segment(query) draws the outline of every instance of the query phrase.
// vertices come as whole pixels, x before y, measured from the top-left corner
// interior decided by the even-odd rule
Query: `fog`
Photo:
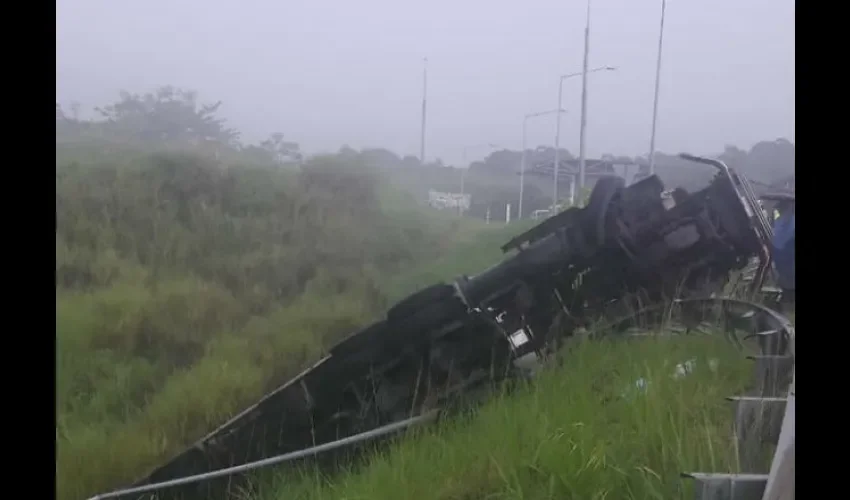
[[[423,58],[428,57],[428,116],[426,158],[459,163],[463,147],[487,142],[518,150],[523,115],[556,107],[558,74],[578,72],[582,66],[585,2],[545,0],[486,0],[407,2],[399,0],[244,0],[236,3],[217,0],[57,0],[57,103],[79,102],[84,110],[116,100],[119,91],[144,92],[168,84],[199,91],[203,100],[224,100],[221,113],[252,142],[279,130],[309,153],[335,151],[345,144],[355,148],[382,147],[418,157]],[[795,3],[791,0],[670,0],[667,5],[657,140],[657,149],[668,152],[717,153],[728,143],[748,149],[755,142],[783,137],[794,141],[795,103]],[[660,0],[593,0],[589,67],[616,66],[618,71],[589,74],[588,154],[645,155],[649,148]],[[581,77],[565,80],[563,106],[570,112],[563,121],[561,145],[578,152]],[[529,146],[554,143],[554,116],[529,121]]]

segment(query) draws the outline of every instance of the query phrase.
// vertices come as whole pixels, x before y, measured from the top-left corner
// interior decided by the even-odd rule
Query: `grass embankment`
[[[500,258],[499,244],[530,224],[488,227],[451,216],[425,215],[360,167],[327,159],[309,164],[303,173],[251,167],[220,169],[190,155],[137,156],[130,165],[57,166],[57,478],[59,499],[77,499],[130,482],[293,375],[347,333],[379,316],[390,302],[415,289],[460,273],[476,273]],[[625,351],[623,346],[589,344],[578,348],[565,368],[545,373],[539,384],[510,399],[498,398],[476,415],[448,422],[381,455],[365,471],[328,482],[311,477],[266,488],[263,498],[398,498],[398,492],[409,492],[409,498],[553,497],[591,498],[606,487],[610,498],[650,498],[676,490],[675,473],[691,468],[721,470],[731,459],[727,437],[728,411],[721,399],[748,377],[737,372],[739,357],[722,346],[706,346],[699,363],[713,351],[721,361],[722,375],[697,374],[674,384],[659,374],[699,349],[651,344]],[[631,402],[617,398],[621,391],[649,373],[650,391]]]
[[[415,431],[385,451],[378,451],[365,469],[328,479],[311,472],[283,474],[270,481],[258,482],[260,489],[252,500],[301,499],[392,500],[403,498],[412,500],[535,499],[660,499],[691,498],[690,486],[678,477],[684,471],[737,471],[733,440],[731,410],[723,397],[741,393],[749,381],[750,368],[741,352],[719,336],[665,338],[623,342],[599,341],[580,343],[565,355],[565,364],[544,370],[535,383],[509,396],[498,397],[469,415]],[[694,359],[696,368],[684,377],[674,377],[676,365]]]
[[[341,165],[334,157],[313,161],[300,172],[254,167],[222,168],[192,155],[140,155],[123,165],[103,161],[96,166],[67,165],[57,158],[57,331],[57,490],[59,499],[76,500],[134,480],[301,370],[339,339],[383,313],[389,301],[427,282],[439,269],[388,284],[385,277],[401,275],[411,268],[449,254],[460,245],[476,245],[477,234],[500,242],[502,230],[449,216],[426,214],[389,191],[362,165]],[[473,272],[480,257],[462,267]]]

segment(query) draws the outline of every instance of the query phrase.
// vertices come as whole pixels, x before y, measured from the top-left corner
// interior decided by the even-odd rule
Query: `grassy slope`
[[[179,206],[144,212],[153,203],[149,193],[197,184],[198,172],[179,181],[182,164],[144,182],[133,175],[150,171],[150,162],[140,158],[126,172],[111,165],[63,177],[57,169],[57,204],[64,203],[57,240],[57,404],[60,410],[57,426],[59,498],[77,498],[126,483],[286,379],[344,334],[379,314],[388,303],[415,289],[463,273],[474,273],[500,260],[499,244],[529,224],[489,227],[443,215],[424,216],[389,190],[359,194],[375,201],[370,211],[360,211],[363,199],[342,197],[355,179],[320,176],[309,181],[290,173],[254,169],[240,170],[236,176],[206,176],[217,193],[230,193],[230,198],[194,198],[181,225]],[[410,491],[413,498],[482,498],[480,491],[504,497],[569,497],[575,466],[553,471],[559,461],[579,460],[578,455],[559,456],[540,427],[570,431],[558,440],[583,446],[575,452],[589,460],[597,450],[596,440],[606,444],[608,463],[622,470],[634,498],[652,498],[650,471],[661,471],[665,487],[672,487],[674,473],[699,459],[729,460],[727,441],[712,433],[727,424],[716,405],[744,377],[707,380],[710,393],[682,392],[668,415],[683,424],[653,429],[645,414],[622,413],[623,404],[602,405],[605,396],[642,370],[662,370],[652,359],[670,358],[671,348],[661,346],[644,360],[638,354],[589,346],[563,370],[546,375],[540,385],[515,399],[496,400],[472,420],[449,423],[379,458],[364,474],[350,475],[331,484],[313,479],[266,490],[264,497],[299,494],[304,498],[397,498],[397,491]],[[593,489],[611,478],[577,464],[583,475],[576,498],[592,498]],[[605,435],[619,430],[607,420],[619,421],[647,439],[609,443]],[[310,241],[282,246],[280,241],[298,230]],[[647,398],[646,411],[662,413],[660,396]],[[706,424],[689,427],[681,415],[702,415]],[[531,442],[552,449],[536,459]],[[738,358],[727,351],[724,363],[737,364]],[[710,444],[716,445],[711,458],[702,451]],[[300,224],[293,207],[304,206]],[[304,267],[308,279],[293,278]],[[612,377],[609,366],[623,366]],[[595,415],[608,415],[592,425]]]
[[[329,479],[306,473],[299,475],[284,473],[261,485],[253,500],[338,499],[504,499],[656,499],[687,498],[679,472],[699,470],[736,470],[729,409],[723,397],[741,392],[748,379],[749,368],[742,354],[720,337],[683,337],[629,342],[583,342],[567,354],[564,365],[544,371],[537,382],[508,397],[497,397],[472,415],[413,432],[387,451],[379,452],[364,470]],[[685,377],[674,379],[675,364],[696,358],[696,370]],[[634,383],[641,378],[650,381],[643,392]],[[717,360],[716,370],[711,370],[709,360]]]
[[[381,314],[390,301],[432,281],[431,276],[448,277],[475,262],[435,271],[433,266],[460,245],[476,245],[477,237],[500,242],[505,230],[445,215],[425,214],[379,184],[358,165],[338,165],[330,158],[309,166],[306,174],[250,167],[223,170],[197,157],[174,154],[162,156],[139,155],[120,165],[112,157],[94,166],[66,165],[57,158],[57,446],[57,477],[59,498],[75,499],[126,484],[254,401],[263,393],[289,378],[343,336]],[[424,263],[426,271],[387,281],[386,276],[401,276]]]

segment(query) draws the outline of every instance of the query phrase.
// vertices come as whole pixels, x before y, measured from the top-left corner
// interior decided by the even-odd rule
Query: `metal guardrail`
[[[784,352],[750,357],[755,363],[756,388],[751,395],[727,398],[735,404],[735,436],[742,473],[684,473],[683,477],[695,480],[697,484],[695,495],[695,500],[793,500],[795,494],[795,335],[793,325]],[[764,442],[776,445],[768,474],[750,472],[757,468]]]
[[[786,407],[777,447],[773,457],[772,464],[762,500],[793,500],[795,489],[795,371],[792,366],[792,380],[786,398]],[[790,351],[794,357],[794,340],[792,337]]]

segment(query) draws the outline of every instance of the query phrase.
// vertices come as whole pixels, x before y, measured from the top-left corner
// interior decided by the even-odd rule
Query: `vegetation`
[[[438,262],[460,245],[475,245],[476,235],[484,235],[489,256],[496,257],[489,242],[503,239],[482,224],[424,213],[393,196],[365,169],[337,164],[334,158],[311,159],[300,172],[264,167],[233,167],[223,171],[201,157],[163,152],[124,166],[67,166],[57,169],[57,402],[58,478],[60,498],[76,498],[127,483],[205,433],[319,357],[321,352],[386,309],[389,301],[422,286],[444,270],[430,266],[405,279],[388,279],[419,263]]]
[[[59,499],[78,499],[131,482],[302,369],[338,340],[383,312],[389,303],[422,286],[464,272],[475,272],[499,259],[498,244],[525,225],[484,225],[481,220],[423,211],[416,203],[421,185],[454,185],[456,170],[402,159],[390,171],[375,152],[343,149],[336,155],[305,159],[296,145],[278,132],[256,146],[240,144],[239,135],[216,116],[218,104],[200,104],[194,92],[165,88],[145,95],[122,94],[117,102],[101,108],[98,120],[81,120],[76,109],[70,115],[57,106],[56,231],[57,359],[57,487]],[[505,177],[494,173],[470,184],[484,196],[503,203],[514,197]],[[504,400],[490,411],[506,411],[511,404]]]
[[[330,479],[310,470],[257,477],[252,500],[303,499],[389,500],[403,497],[410,500],[497,499],[667,499],[692,497],[679,473],[689,471],[738,471],[732,435],[732,414],[724,397],[742,392],[750,380],[749,367],[743,355],[721,336],[667,337],[633,342],[607,341],[581,343],[567,353],[563,365],[546,370],[532,384],[519,391],[495,399],[468,416],[415,430],[386,451],[377,451],[366,467]],[[677,377],[677,365],[684,365],[693,360],[693,371]]]

